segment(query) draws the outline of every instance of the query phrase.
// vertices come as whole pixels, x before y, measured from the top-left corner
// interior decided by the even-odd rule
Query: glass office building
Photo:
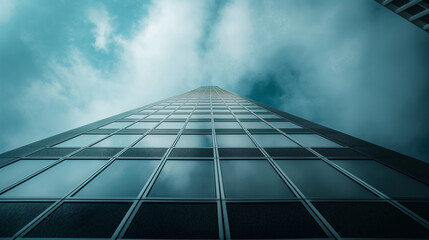
[[[171,239],[281,239],[404,238],[429,238],[429,167],[427,163],[408,157],[250,100],[216,87],[201,87],[192,91],[102,120],[28,145],[0,155],[0,238],[24,239],[41,238]]]

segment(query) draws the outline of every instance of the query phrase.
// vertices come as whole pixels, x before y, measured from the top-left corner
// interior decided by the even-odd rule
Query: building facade
[[[429,238],[429,164],[383,148],[239,96],[217,87],[201,87],[192,91],[108,118],[25,146],[0,155],[0,238],[16,239],[47,238],[162,239],[251,239],[296,238],[327,239],[358,238]]]
[[[429,0],[375,0],[375,1],[389,9],[395,13],[419,27],[425,31],[429,33]]]

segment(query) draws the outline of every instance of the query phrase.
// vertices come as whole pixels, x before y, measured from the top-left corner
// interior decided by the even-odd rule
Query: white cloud
[[[8,21],[12,16],[14,12],[15,8],[15,4],[13,0],[0,0],[0,23],[4,23]]]
[[[94,26],[92,30],[95,39],[94,46],[97,50],[107,51],[109,43],[112,41],[112,34],[114,30],[113,26],[112,26],[114,18],[110,17],[108,12],[105,6],[99,3],[96,7],[92,7],[88,9],[87,13],[87,17],[90,23],[92,23]]]
[[[203,1],[178,1],[164,0],[153,2],[146,15],[139,20],[128,37],[113,36],[113,20],[103,6],[88,10],[88,18],[94,25],[95,47],[106,52],[112,39],[117,39],[114,46],[118,47],[119,57],[113,68],[105,71],[99,70],[77,48],[71,48],[65,62],[52,61],[46,74],[47,81],[36,81],[26,92],[22,104],[29,117],[34,111],[34,106],[40,106],[41,113],[45,108],[48,124],[43,131],[52,133],[52,126],[59,126],[55,122],[62,121],[61,131],[140,106],[207,84],[216,84],[232,91],[245,89],[254,84],[253,80],[242,80],[253,74],[274,74],[281,87],[285,86],[283,109],[311,120],[315,120],[333,127],[387,146],[401,145],[404,141],[415,143],[422,134],[420,130],[425,118],[412,116],[406,107],[418,102],[418,88],[427,89],[423,84],[409,85],[405,78],[419,79],[412,71],[426,62],[422,60],[409,69],[386,72],[376,66],[390,59],[389,63],[398,65],[405,62],[416,62],[415,56],[406,53],[416,50],[411,47],[401,51],[402,45],[408,41],[405,37],[398,40],[395,28],[385,28],[386,23],[367,18],[368,5],[373,3],[349,1],[314,2],[310,1],[230,1],[220,10],[214,23],[209,23],[213,2]],[[402,60],[395,64],[396,59],[389,56],[386,43],[401,53]],[[54,102],[58,109],[56,116],[48,115],[48,109]],[[399,129],[402,134],[401,138],[385,137]],[[390,39],[397,39],[396,47]],[[293,76],[292,71],[298,72],[299,76]],[[403,128],[410,123],[415,127]],[[205,35],[209,24],[211,30]],[[383,28],[383,34],[377,32]],[[396,95],[402,98],[391,98]]]

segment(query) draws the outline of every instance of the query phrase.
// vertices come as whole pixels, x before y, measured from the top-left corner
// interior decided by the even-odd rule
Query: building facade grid
[[[28,146],[26,153],[7,153],[0,155],[0,212],[4,217],[0,221],[0,237],[16,239],[21,238],[93,238],[126,239],[132,238],[153,239],[182,238],[212,239],[261,238],[313,238],[317,239],[366,238],[429,238],[428,208],[429,190],[427,181],[419,175],[391,166],[381,158],[372,156],[329,135],[276,110],[216,87],[202,87],[189,92],[130,111],[48,140],[38,146]]]

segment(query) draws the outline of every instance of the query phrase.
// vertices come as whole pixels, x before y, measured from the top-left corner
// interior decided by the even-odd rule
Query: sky
[[[429,160],[429,34],[371,0],[283,0],[178,1],[174,0],[142,1],[127,0],[105,1],[0,0],[0,152],[4,152],[76,127],[206,85],[215,85],[306,119],[425,161]]]

